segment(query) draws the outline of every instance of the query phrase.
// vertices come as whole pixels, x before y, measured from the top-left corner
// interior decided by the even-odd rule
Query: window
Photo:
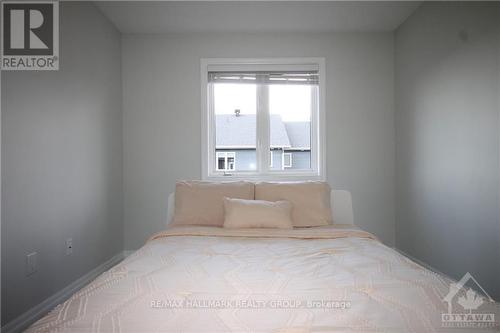
[[[235,152],[217,152],[216,155],[217,163],[216,167],[217,171],[234,171],[235,169]]]
[[[292,153],[283,153],[282,158],[283,159],[282,163],[283,169],[288,168],[292,168]]]
[[[288,58],[284,59],[202,59],[202,113],[203,123],[202,143],[203,179],[216,178],[220,177],[270,179],[323,179],[324,159],[323,99],[324,60],[319,58]],[[234,162],[237,154],[239,163]]]

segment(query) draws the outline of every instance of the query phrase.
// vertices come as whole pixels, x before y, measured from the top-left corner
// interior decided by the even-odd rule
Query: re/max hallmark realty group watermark
[[[287,299],[191,299],[188,298],[184,299],[159,299],[151,300],[150,307],[156,309],[312,309],[335,310],[346,310],[351,308],[351,302],[344,300],[309,300]]]
[[[1,60],[0,65],[2,70],[59,70],[59,3],[55,1],[2,1],[1,6],[1,15],[2,19],[1,30]]]

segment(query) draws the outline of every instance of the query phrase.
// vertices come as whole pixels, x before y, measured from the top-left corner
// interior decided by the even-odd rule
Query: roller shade
[[[314,70],[315,71],[297,71],[275,72],[208,72],[208,81],[211,83],[240,83],[279,84],[287,84],[310,85],[319,85],[319,76],[318,71]]]

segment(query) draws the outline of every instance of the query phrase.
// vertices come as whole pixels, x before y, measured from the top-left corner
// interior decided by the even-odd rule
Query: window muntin
[[[230,176],[236,178],[256,178],[279,179],[284,178],[323,179],[324,160],[323,153],[324,132],[320,120],[324,118],[323,93],[324,60],[320,58],[289,58],[285,59],[253,59],[247,63],[247,59],[202,59],[202,100],[206,101],[202,105],[205,128],[204,139],[203,167],[203,178],[216,178],[220,176]],[[277,116],[282,117],[281,121],[303,123],[295,127],[295,131],[299,131],[301,140],[293,140],[293,145],[274,144],[273,136],[278,133],[272,119]],[[245,125],[245,131],[233,131],[237,136],[225,135],[233,139],[230,147],[222,145],[219,138],[221,131],[219,116],[230,117],[230,121],[252,118],[252,126]],[[216,155],[225,149],[237,150],[238,163],[232,173],[219,170]],[[243,85],[255,92],[255,98],[243,98]],[[250,164],[240,158],[240,152],[246,152],[250,157]],[[299,151],[297,164],[291,154]],[[295,101],[287,104],[285,98],[279,96],[284,96]]]

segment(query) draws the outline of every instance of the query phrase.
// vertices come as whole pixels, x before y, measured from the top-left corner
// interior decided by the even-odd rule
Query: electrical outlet
[[[37,252],[33,252],[27,255],[26,256],[26,276],[28,276],[36,272],[37,270]]]
[[[73,252],[72,238],[68,238],[66,241],[66,255],[71,255]]]

